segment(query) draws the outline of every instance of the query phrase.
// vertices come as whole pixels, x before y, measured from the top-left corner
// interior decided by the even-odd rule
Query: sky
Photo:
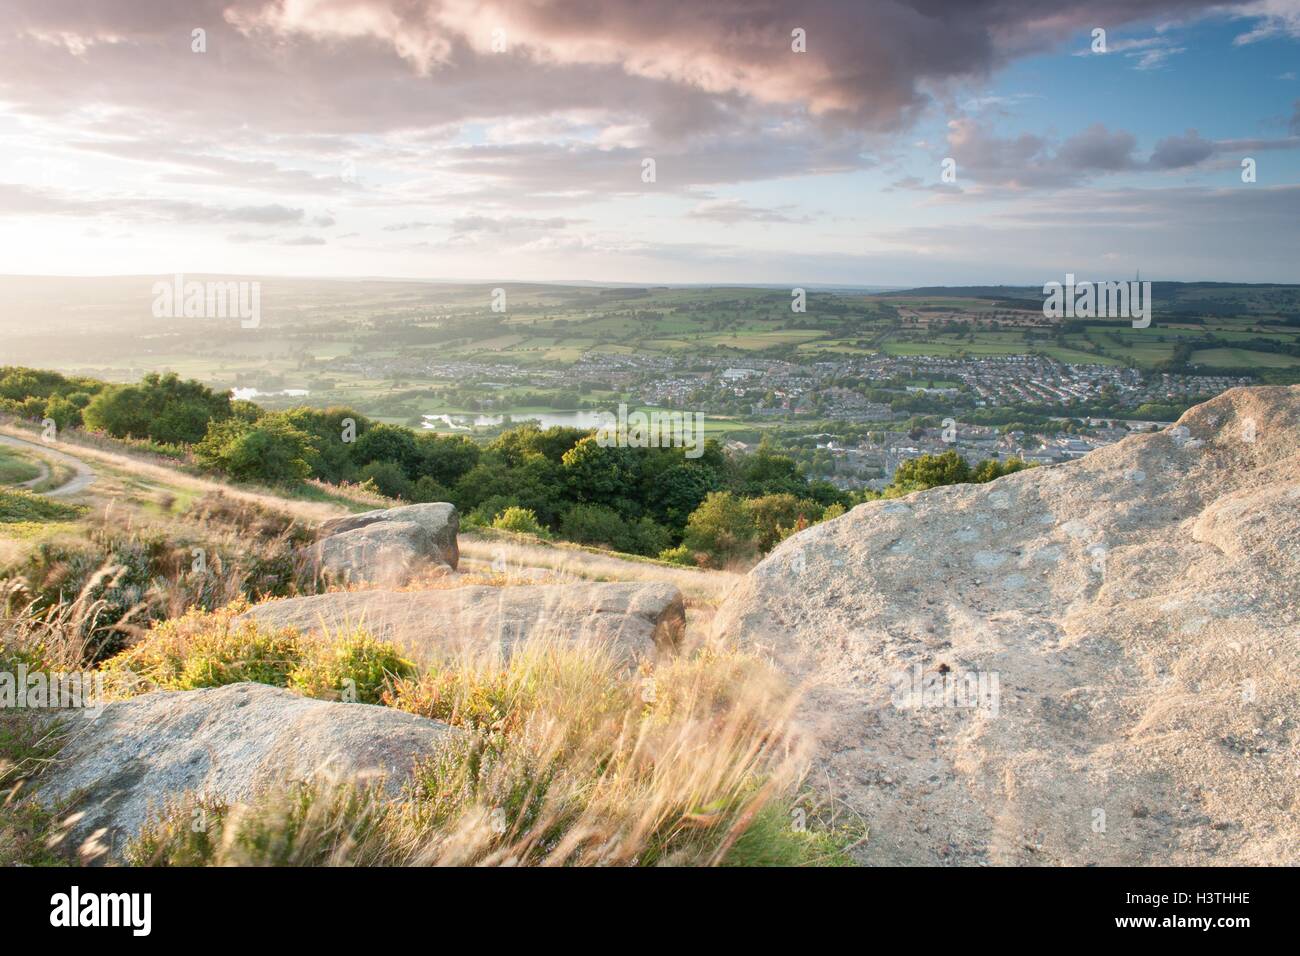
[[[885,285],[1040,284],[1065,277],[1300,282],[1300,0],[1205,3],[1188,0],[817,0],[813,2],[628,0],[5,0],[0,56],[0,274],[89,275],[200,273],[505,281]]]

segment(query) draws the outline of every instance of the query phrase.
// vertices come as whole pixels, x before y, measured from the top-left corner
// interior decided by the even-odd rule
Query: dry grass
[[[685,596],[709,603],[718,603],[742,576],[734,572],[699,570],[673,566],[646,559],[640,560],[560,542],[543,544],[522,540],[521,536],[498,534],[488,537],[477,531],[461,534],[459,544],[463,566],[472,571],[497,567],[505,573],[522,577],[531,573],[534,583],[537,579],[533,568],[550,572],[550,580],[631,581],[662,582],[678,586]]]
[[[347,509],[339,504],[286,499],[271,492],[261,492],[224,481],[189,474],[161,459],[150,461],[140,452],[125,454],[92,445],[90,436],[82,436],[66,430],[60,437],[60,443],[67,446],[66,450],[93,467],[103,466],[127,473],[138,478],[200,494],[217,493],[267,509],[279,511],[306,522],[316,522],[346,513]],[[0,424],[0,433],[31,440],[32,432],[13,426]],[[96,488],[92,485],[89,493],[93,498]]]
[[[496,651],[464,652],[418,675],[392,681],[385,698],[390,705],[449,723],[462,730],[453,742],[421,763],[399,799],[343,781],[318,781],[269,792],[248,803],[227,805],[190,795],[181,798],[135,842],[128,856],[135,863],[238,865],[705,865],[740,863],[843,863],[834,838],[795,827],[791,810],[809,754],[809,741],[794,730],[789,717],[797,697],[765,662],[743,654],[713,649],[631,669],[601,646],[548,638],[528,640],[507,657]],[[199,834],[192,827],[196,809],[208,823]]]

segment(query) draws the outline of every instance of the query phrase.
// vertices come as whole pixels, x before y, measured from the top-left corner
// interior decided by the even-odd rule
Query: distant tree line
[[[378,422],[345,407],[266,410],[173,374],[148,374],[137,383],[118,385],[23,368],[0,368],[0,409],[30,419],[53,418],[60,428],[78,427],[138,443],[179,458],[191,455],[199,464],[240,481],[291,485],[312,477],[329,483],[358,482],[384,495],[408,502],[451,501],[471,524],[496,526],[685,563],[717,567],[753,559],[796,530],[838,515],[863,498],[810,478],[799,464],[764,441],[752,454],[729,454],[710,438],[699,457],[687,458],[682,448],[605,447],[588,429],[521,425],[481,444],[463,436],[445,436]],[[1014,468],[987,461],[974,469],[952,452],[904,463],[886,495],[892,496],[940,484],[987,480]]]

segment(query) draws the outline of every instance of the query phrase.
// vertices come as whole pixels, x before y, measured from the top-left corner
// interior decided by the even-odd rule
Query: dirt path
[[[62,497],[77,494],[88,488],[96,479],[96,473],[82,460],[64,452],[55,450],[47,445],[8,435],[0,434],[0,443],[17,448],[35,451],[46,457],[52,458],[74,469],[75,474],[71,479],[59,487],[38,493],[51,497]],[[36,479],[23,483],[19,486],[33,488],[49,477],[50,470],[45,463],[40,462],[44,473]]]

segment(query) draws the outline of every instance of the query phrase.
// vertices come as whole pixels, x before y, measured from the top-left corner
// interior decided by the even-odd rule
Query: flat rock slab
[[[241,683],[194,691],[161,691],[106,705],[98,718],[71,717],[71,737],[35,792],[45,805],[76,797],[69,810],[85,813],[70,833],[75,846],[103,827],[108,831],[101,839],[115,857],[164,801],[192,790],[227,802],[245,799],[265,788],[324,775],[333,779],[370,780],[383,777],[385,786],[395,792],[407,778],[414,761],[448,741],[456,730],[440,722],[380,706],[320,701],[261,684]]]
[[[856,852],[873,864],[1272,865],[1300,863],[1300,732],[1296,650],[1300,637],[1300,386],[1234,389],[1188,411],[1174,428],[1128,438],[1071,463],[1022,471],[990,483],[956,485],[868,503],[786,539],[737,586],[714,618],[715,635],[763,650],[807,690],[801,716],[820,738],[820,764],[812,775],[869,825],[872,837]]]
[[[459,650],[508,650],[523,638],[536,635],[611,643],[625,657],[638,658],[654,654],[657,648],[676,645],[686,618],[681,590],[663,583],[585,583],[504,587],[476,586],[420,591],[379,590],[340,592],[268,602],[254,607],[243,616],[273,627],[292,626],[306,632],[333,634],[360,626],[381,638],[395,642],[422,663]]]

